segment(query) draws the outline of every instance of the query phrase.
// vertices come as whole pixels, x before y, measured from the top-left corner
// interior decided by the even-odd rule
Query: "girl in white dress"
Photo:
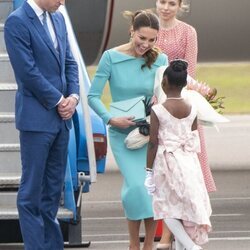
[[[166,101],[162,104],[157,104],[152,107],[150,124],[150,139],[148,147],[147,162],[145,185],[149,193],[153,195],[153,207],[155,220],[163,219],[175,237],[176,250],[195,250],[202,249],[200,245],[205,244],[208,240],[208,233],[211,229],[210,217],[212,212],[208,194],[206,188],[199,163],[197,153],[200,149],[200,143],[197,128],[197,111],[195,107],[181,96],[182,88],[186,86],[187,70],[187,62],[180,60],[174,60],[164,72],[162,83],[162,87],[167,96]]]

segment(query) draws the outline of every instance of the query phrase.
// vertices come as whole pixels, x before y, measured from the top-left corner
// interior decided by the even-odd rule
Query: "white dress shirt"
[[[58,43],[56,37],[54,29],[50,16],[46,10],[47,22],[47,23],[51,38],[53,42],[54,47],[56,48],[58,47]],[[34,11],[38,17],[42,25],[43,25],[43,14],[44,10],[43,10],[38,6],[34,0],[27,0],[27,2],[31,7]]]
[[[42,25],[43,25],[43,16],[44,10],[39,7],[34,0],[27,0],[27,2],[31,7],[34,11],[38,17]],[[54,29],[50,16],[46,10],[47,22],[48,27],[53,43],[54,47],[57,48],[58,46],[58,41],[57,41]],[[79,101],[79,95],[77,94],[71,94],[70,96],[74,97],[77,101],[77,104]],[[62,101],[63,97],[62,95],[60,99],[57,103],[56,106]]]

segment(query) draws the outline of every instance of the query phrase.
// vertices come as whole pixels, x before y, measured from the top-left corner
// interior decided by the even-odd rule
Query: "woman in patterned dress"
[[[168,57],[170,62],[174,59],[179,58],[186,60],[188,63],[188,73],[191,77],[195,78],[195,72],[197,61],[198,46],[197,43],[197,34],[195,29],[190,25],[184,22],[177,19],[177,15],[183,8],[183,0],[156,0],[156,10],[160,20],[160,30],[158,34],[157,45]],[[204,179],[206,186],[208,192],[212,192],[216,191],[216,187],[210,168],[208,164],[208,160],[205,143],[204,131],[202,126],[198,124],[198,128],[200,139],[201,147],[201,151],[198,155],[200,162]],[[167,228],[168,227],[163,226],[163,230],[162,237],[159,244],[157,246],[158,249],[168,249],[170,246],[170,240],[171,234]]]
[[[149,11],[138,11],[134,13],[128,13],[132,19],[131,32],[131,38],[129,42],[104,52],[100,61],[88,95],[88,100],[89,104],[98,115],[102,118],[105,123],[109,125],[109,139],[111,148],[120,171],[124,179],[121,193],[122,203],[127,221],[130,240],[129,245],[129,250],[140,250],[140,241],[139,234],[141,221],[143,220],[145,225],[145,237],[143,250],[152,250],[155,232],[156,223],[153,219],[152,198],[147,192],[144,186],[147,145],[141,148],[135,150],[131,150],[126,147],[124,141],[130,131],[136,128],[132,117],[115,117],[109,112],[101,101],[101,97],[106,83],[109,82],[112,101],[116,102],[142,96],[142,95],[151,100],[153,94],[155,73],[158,68],[168,63],[167,55],[159,52],[155,45],[159,28],[159,22],[157,16],[153,13]]]

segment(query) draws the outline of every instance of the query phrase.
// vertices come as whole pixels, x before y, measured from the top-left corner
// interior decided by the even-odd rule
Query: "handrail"
[[[78,64],[79,70],[80,97],[80,100],[79,105],[81,105],[83,112],[83,121],[85,125],[86,138],[88,154],[89,165],[90,177],[90,181],[92,182],[96,182],[97,173],[96,170],[96,162],[94,144],[93,139],[93,135],[90,116],[89,109],[86,96],[86,92],[84,88],[84,81],[90,81],[89,78],[78,44],[77,40],[76,39],[70,19],[65,6],[60,6],[59,10],[63,15],[64,16],[68,34],[68,38],[72,53],[74,57]]]

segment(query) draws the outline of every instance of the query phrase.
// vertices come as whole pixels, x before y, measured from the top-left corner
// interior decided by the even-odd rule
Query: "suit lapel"
[[[59,24],[58,17],[57,19],[54,15],[50,15],[51,19],[54,29],[56,37],[58,44],[58,50],[57,54],[59,57],[61,61],[62,45],[61,36],[59,31],[60,23]]]
[[[24,9],[25,7],[26,12],[30,19],[32,24],[33,24],[36,29],[41,37],[49,48],[54,56],[55,56],[60,66],[60,61],[59,54],[54,47],[54,46],[51,40],[48,36],[41,23],[39,19],[33,10],[29,5],[29,4],[25,2],[24,5]]]

